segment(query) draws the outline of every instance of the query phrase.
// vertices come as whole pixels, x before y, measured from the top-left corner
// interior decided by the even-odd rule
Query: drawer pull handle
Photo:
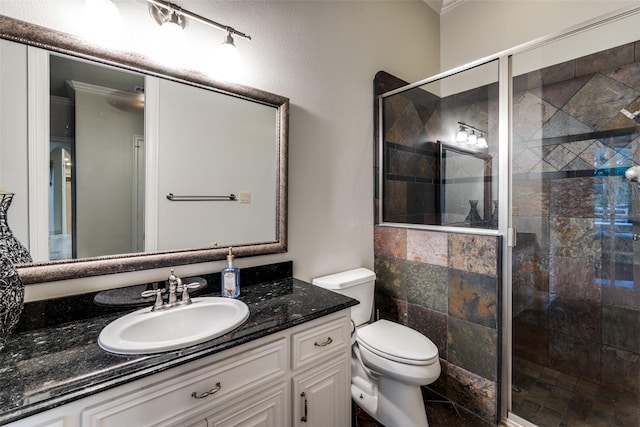
[[[221,389],[221,385],[219,381],[218,383],[215,384],[215,387],[210,390],[199,395],[195,392],[191,393],[191,397],[197,399],[202,399],[207,397],[216,393]]]
[[[302,392],[300,396],[303,398],[303,402],[304,414],[301,418],[300,421],[303,422],[307,422],[307,400],[305,392]]]
[[[332,343],[333,341],[331,337],[328,337],[326,341],[322,342],[323,343],[314,342],[314,346],[319,347],[324,347]]]

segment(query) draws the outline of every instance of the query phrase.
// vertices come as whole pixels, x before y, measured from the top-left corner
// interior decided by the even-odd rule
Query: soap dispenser
[[[221,275],[222,289],[221,293],[223,297],[227,297],[236,298],[240,295],[240,272],[238,268],[234,267],[233,262],[234,257],[232,252],[232,248],[230,246],[227,258],[228,263],[228,267],[222,270]]]

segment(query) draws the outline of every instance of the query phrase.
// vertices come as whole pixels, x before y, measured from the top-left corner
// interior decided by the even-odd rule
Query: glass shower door
[[[538,425],[572,425],[640,426],[640,240],[640,192],[638,185],[627,181],[623,175],[629,167],[640,164],[640,47],[637,17],[632,16],[513,56],[512,61],[512,223],[517,232],[517,246],[512,249],[512,364],[511,413]],[[622,34],[633,39],[612,45],[610,34]]]

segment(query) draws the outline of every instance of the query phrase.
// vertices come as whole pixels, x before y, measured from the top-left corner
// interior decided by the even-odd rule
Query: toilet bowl
[[[351,297],[360,301],[359,305],[352,307],[351,316],[356,327],[352,343],[352,370],[351,393],[353,400],[372,417],[387,427],[427,427],[428,423],[420,386],[431,384],[439,377],[441,370],[437,347],[424,335],[408,327],[385,320],[379,320],[369,324],[373,303],[375,274],[367,269],[361,268],[314,279],[313,284]]]

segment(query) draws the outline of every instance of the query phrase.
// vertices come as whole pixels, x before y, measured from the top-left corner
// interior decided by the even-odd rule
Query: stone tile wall
[[[634,223],[638,218],[640,192],[623,178],[625,169],[640,162],[640,135],[637,123],[624,115],[621,110],[637,111],[640,104],[640,51],[636,42],[515,78],[514,109],[514,225],[519,231],[519,245],[514,250],[513,276],[514,308],[514,355],[568,374],[617,389],[635,396],[640,396],[640,296],[640,246],[632,240],[632,234],[640,231]]]
[[[498,410],[499,350],[500,282],[499,277],[500,241],[499,237],[447,233],[376,226],[375,231],[376,308],[379,317],[414,328],[430,338],[438,346],[443,374],[431,387],[463,407],[493,424],[497,422]]]

